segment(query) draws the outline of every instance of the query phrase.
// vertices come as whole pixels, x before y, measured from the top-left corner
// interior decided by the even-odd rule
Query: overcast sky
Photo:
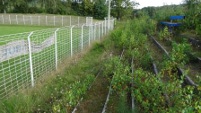
[[[180,4],[185,0],[134,0],[140,4],[137,8],[139,8],[137,9],[149,6],[161,6],[165,4],[166,5],[176,4]]]

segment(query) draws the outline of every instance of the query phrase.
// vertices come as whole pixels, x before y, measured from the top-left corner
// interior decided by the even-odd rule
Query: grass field
[[[54,28],[53,27],[47,26],[30,26],[16,25],[0,25],[0,36],[5,35],[13,34],[27,32],[38,30],[50,28]]]

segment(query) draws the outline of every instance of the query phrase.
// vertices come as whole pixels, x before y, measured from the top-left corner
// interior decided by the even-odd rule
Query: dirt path
[[[101,73],[97,78],[96,80],[89,91],[88,91],[86,96],[84,98],[80,104],[77,108],[77,109],[76,113],[101,113],[102,110],[105,102],[105,100],[107,96],[109,84],[109,82],[106,77],[104,77]]]

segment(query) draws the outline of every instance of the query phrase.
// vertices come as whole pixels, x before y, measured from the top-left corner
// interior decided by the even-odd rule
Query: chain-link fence
[[[67,26],[76,25],[80,25],[87,22],[85,17],[73,16],[51,15],[47,15],[31,14],[26,14],[28,15],[20,14],[0,14],[0,24],[7,24],[24,25],[30,25],[47,26]]]
[[[97,23],[91,23],[91,22],[83,24],[70,26],[66,27],[48,29],[30,32],[17,34],[12,35],[0,36],[0,99],[6,98],[11,94],[16,94],[18,90],[26,88],[33,87],[38,82],[38,78],[42,76],[47,76],[52,72],[57,70],[60,63],[64,61],[65,59],[70,58],[74,55],[81,52],[91,45],[90,44],[96,40],[100,40],[103,35],[107,34],[109,30],[113,29],[114,18],[110,22],[110,28],[108,25],[108,20],[96,22]]]

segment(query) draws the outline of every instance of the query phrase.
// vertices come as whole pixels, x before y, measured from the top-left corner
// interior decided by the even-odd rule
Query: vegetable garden
[[[201,45],[200,38],[200,10],[192,11],[199,8],[200,4],[196,4],[199,0],[186,0],[187,5],[171,6],[167,6],[156,8],[145,8],[139,11],[135,19],[118,22],[114,30],[110,32],[102,42],[95,43],[91,49],[83,56],[79,56],[79,60],[74,59],[73,62],[64,66],[68,65],[70,66],[55,74],[56,76],[47,81],[43,84],[35,87],[37,88],[32,91],[28,90],[25,94],[21,92],[17,95],[5,100],[0,103],[0,112],[51,112],[56,113],[60,112],[65,113],[74,113],[78,112],[87,113],[105,112],[112,113],[145,113],[149,112],[158,113],[164,113],[168,112],[172,113],[176,113],[180,112],[185,113],[201,113],[201,54],[200,49]],[[167,20],[170,15],[181,15],[185,14],[186,18],[181,21],[183,25],[179,28],[173,29],[173,33],[168,27],[161,27],[160,21]],[[189,8],[188,10],[184,8]]]

